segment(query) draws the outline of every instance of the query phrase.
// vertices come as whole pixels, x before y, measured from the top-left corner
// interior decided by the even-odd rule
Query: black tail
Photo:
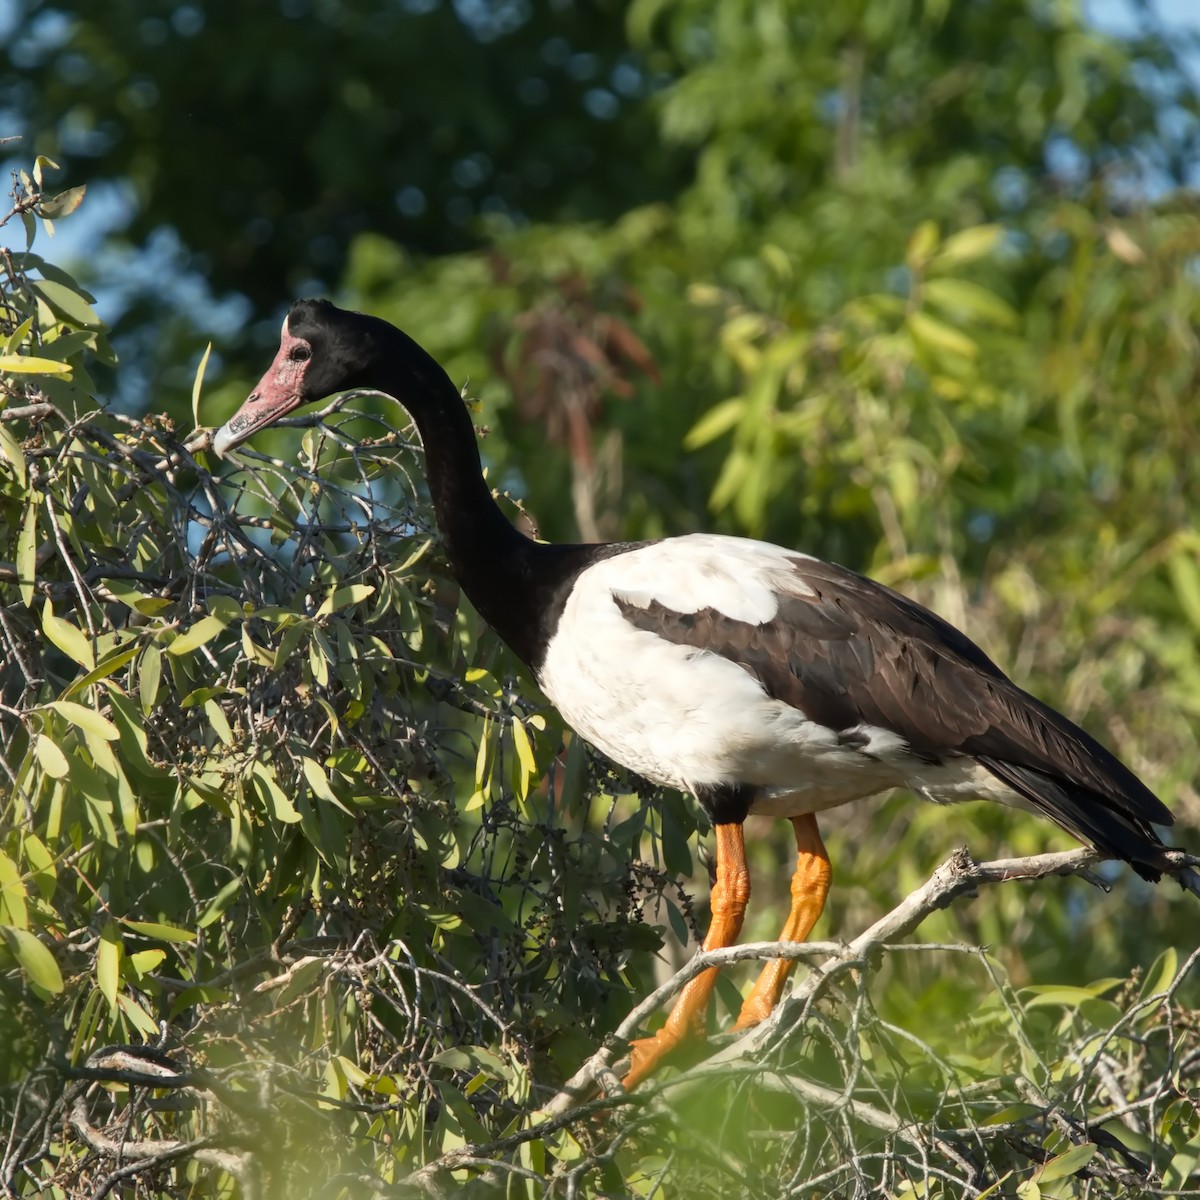
[[[1139,797],[1122,798],[1125,802],[1119,805],[1110,797],[1031,767],[981,755],[977,760],[992,773],[1030,802],[1043,814],[1084,843],[1093,846],[1099,853],[1128,862],[1141,877],[1157,883],[1164,872],[1178,874],[1178,870],[1168,857],[1168,850],[1143,813]],[[1154,818],[1161,820],[1157,799]]]

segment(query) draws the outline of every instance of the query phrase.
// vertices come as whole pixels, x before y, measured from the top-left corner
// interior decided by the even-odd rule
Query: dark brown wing
[[[1164,847],[1149,823],[1172,824],[1170,810],[1120,761],[1078,726],[1015,685],[971,640],[928,609],[869,579],[834,564],[796,557],[797,591],[780,592],[777,616],[760,626],[734,620],[713,609],[680,614],[655,601],[645,607],[617,600],[628,622],[673,642],[706,649],[737,663],[758,678],[771,696],[796,707],[810,719],[840,732],[862,725],[886,728],[902,737],[916,755],[934,761],[953,754],[972,757],[1062,827],[1104,853],[1129,861],[1145,878],[1159,878]]]

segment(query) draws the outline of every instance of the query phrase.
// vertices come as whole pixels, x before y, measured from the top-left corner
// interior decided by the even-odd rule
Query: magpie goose
[[[1035,810],[1104,855],[1124,860],[1149,881],[1168,871],[1200,895],[1200,879],[1171,860],[1151,824],[1171,825],[1171,813],[1135,775],[1081,728],[1019,688],[967,637],[924,607],[851,570],[762,541],[703,533],[635,543],[550,545],[529,540],[505,519],[482,476],[472,421],[457,390],[436,361],[402,331],[373,316],[340,310],[325,300],[301,300],[284,318],[279,351],[255,391],[213,439],[221,455],[301,404],[359,386],[387,393],[408,408],[424,444],[431,497],[450,567],[476,609],[526,664],[543,690],[578,734],[647,780],[692,793],[715,825],[717,858],[706,949],[730,945],[740,931],[750,890],[742,830],[749,813],[789,818],[799,849],[782,940],[803,941],[822,911],[832,872],[817,826],[816,813],[899,786],[938,802],[980,797]],[[716,975],[713,969],[689,983],[659,1034],[633,1043],[628,1087],[643,1079],[686,1034],[699,1030]],[[779,998],[790,965],[778,960],[767,965],[742,1007],[739,1028],[764,1019]]]

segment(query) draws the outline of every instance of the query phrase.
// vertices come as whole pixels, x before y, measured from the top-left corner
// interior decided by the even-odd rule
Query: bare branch
[[[697,1072],[705,1073],[759,1051],[793,1030],[811,1003],[833,977],[852,967],[862,967],[887,942],[911,933],[927,916],[981,886],[1071,874],[1087,875],[1100,856],[1088,848],[981,863],[975,862],[964,848],[956,852],[937,868],[928,881],[848,944],[826,943],[794,944],[764,943],[700,953],[634,1010],[617,1031],[617,1038],[627,1039],[646,1016],[707,967],[752,958],[795,958],[826,957],[777,1007],[771,1017],[708,1060]],[[541,1111],[552,1116],[567,1111],[597,1085],[603,1072],[610,1072],[617,1054],[608,1045],[596,1052]],[[1186,856],[1179,855],[1181,867],[1186,864]]]

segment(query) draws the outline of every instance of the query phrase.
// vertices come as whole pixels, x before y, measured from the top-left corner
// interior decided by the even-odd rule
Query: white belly
[[[753,810],[794,816],[837,805],[904,783],[904,770],[883,756],[875,759],[839,742],[835,731],[815,723],[787,704],[771,699],[755,678],[737,664],[711,653],[672,643],[628,625],[610,599],[601,613],[591,615],[587,637],[568,636],[571,601],[540,672],[540,685],[573,729],[615,761],[656,783],[688,791],[723,784],[753,785],[764,790]]]
[[[600,563],[582,573],[568,599],[539,674],[539,683],[569,725],[610,758],[653,782],[693,793],[724,784],[748,786],[758,790],[750,811],[784,817],[816,812],[899,786],[907,786],[939,802],[982,796],[1012,803],[1015,794],[969,758],[952,758],[933,766],[914,756],[899,736],[885,729],[860,727],[852,739],[807,718],[801,711],[768,695],[760,682],[744,668],[715,653],[671,642],[626,622],[612,596],[617,582],[625,593],[642,557],[637,551]],[[767,600],[744,588],[736,601],[764,609],[741,619],[768,620]],[[661,544],[646,559],[647,573],[664,556]],[[651,574],[644,587],[656,591]]]
[[[874,761],[837,741],[835,732],[812,722],[791,707],[768,697],[759,682],[737,665],[717,656],[664,642],[652,634],[630,630],[629,636],[642,642],[636,652],[610,656],[594,643],[583,650],[550,650],[542,674],[542,687],[574,730],[614,760],[653,782],[689,791],[721,784],[755,785],[777,795],[769,809],[787,815],[815,811],[901,784],[904,774],[884,761]],[[778,808],[782,794],[793,795],[791,800]]]

